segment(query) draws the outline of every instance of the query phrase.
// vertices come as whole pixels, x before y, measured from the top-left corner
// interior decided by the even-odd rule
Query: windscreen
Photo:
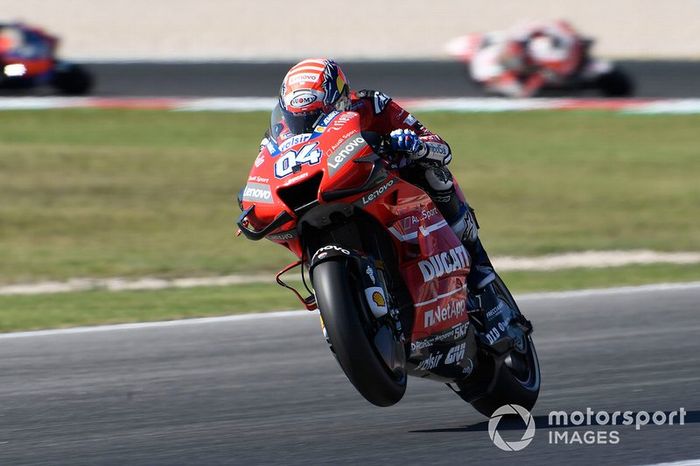
[[[308,112],[300,112],[294,113],[284,110],[278,103],[274,108],[271,115],[270,130],[270,135],[278,141],[280,135],[287,129],[294,135],[312,132],[324,114],[321,110],[317,110]]]

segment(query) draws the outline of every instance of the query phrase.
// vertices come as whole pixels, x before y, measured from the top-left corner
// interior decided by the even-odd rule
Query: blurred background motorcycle
[[[21,23],[0,24],[0,89],[13,91],[31,89],[49,86],[59,93],[66,95],[85,95],[93,88],[93,77],[83,66],[61,60],[56,55],[59,39],[37,27]]]
[[[594,90],[606,97],[627,97],[634,93],[634,84],[629,75],[612,62],[592,56],[594,40],[581,34],[565,20],[519,25],[507,31],[498,31],[487,33],[476,33],[458,38],[447,45],[450,52],[464,62],[471,79],[482,87],[487,94],[508,97],[522,98],[548,94],[574,94],[583,91]]]

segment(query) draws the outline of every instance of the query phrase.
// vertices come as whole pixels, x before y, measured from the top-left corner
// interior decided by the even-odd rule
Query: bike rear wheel
[[[527,335],[524,339],[524,347],[519,350],[514,348],[506,357],[497,358],[489,357],[484,363],[490,367],[491,373],[489,391],[482,395],[468,400],[477,411],[489,417],[500,407],[507,404],[517,404],[531,411],[538,398],[540,387],[540,367],[536,351],[531,336]],[[502,279],[498,275],[494,284],[498,297],[519,314],[521,313],[514,299]],[[465,393],[473,392],[473,386],[466,385],[466,382],[457,382],[457,388]]]

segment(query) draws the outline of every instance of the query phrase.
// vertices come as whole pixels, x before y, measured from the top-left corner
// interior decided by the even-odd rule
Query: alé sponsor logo
[[[347,142],[339,152],[331,159],[329,159],[328,164],[331,169],[336,169],[345,162],[347,158],[352,156],[365,142],[361,136],[358,136],[351,140]]]
[[[342,129],[346,124],[356,118],[358,114],[356,113],[344,113],[334,120],[333,120],[332,124],[329,128],[329,131],[338,131]]]
[[[461,269],[467,269],[470,263],[468,254],[464,246],[460,246],[439,254],[431,256],[426,260],[420,261],[418,265],[425,283],[426,282]]]
[[[426,329],[444,322],[460,318],[466,313],[466,304],[464,300],[453,300],[443,307],[439,306],[435,309],[426,311],[424,315],[424,327]]]

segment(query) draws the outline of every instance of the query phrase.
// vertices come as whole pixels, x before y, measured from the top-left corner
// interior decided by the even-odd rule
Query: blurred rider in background
[[[21,23],[12,23],[10,24],[0,24],[0,55],[11,58],[36,60],[50,58],[54,51],[57,41],[58,40],[39,29],[27,26]]]
[[[453,176],[447,166],[452,158],[450,146],[441,137],[427,129],[413,116],[384,93],[374,90],[351,91],[346,77],[336,62],[326,59],[306,59],[291,68],[286,75],[280,88],[279,101],[276,111],[282,113],[278,120],[273,111],[273,122],[261,144],[266,145],[271,137],[279,145],[285,140],[312,132],[325,115],[335,110],[358,112],[363,131],[371,131],[383,135],[389,135],[392,147],[401,158],[392,161],[403,179],[420,187],[430,196],[454,232],[464,245],[472,259],[471,271],[468,278],[468,286],[472,294],[480,296],[484,307],[497,304],[491,284],[495,278],[494,270],[478,236],[478,225],[472,208],[464,201],[464,197],[453,182]]]
[[[521,98],[534,96],[545,84],[558,84],[574,72],[579,65],[581,52],[580,43],[577,39],[577,33],[568,22],[561,20],[547,23],[533,23],[516,27],[506,35],[504,40],[493,43],[492,48],[483,55],[487,60],[490,52],[497,62],[490,67],[483,67],[490,76],[484,76],[487,89],[502,95]]]

